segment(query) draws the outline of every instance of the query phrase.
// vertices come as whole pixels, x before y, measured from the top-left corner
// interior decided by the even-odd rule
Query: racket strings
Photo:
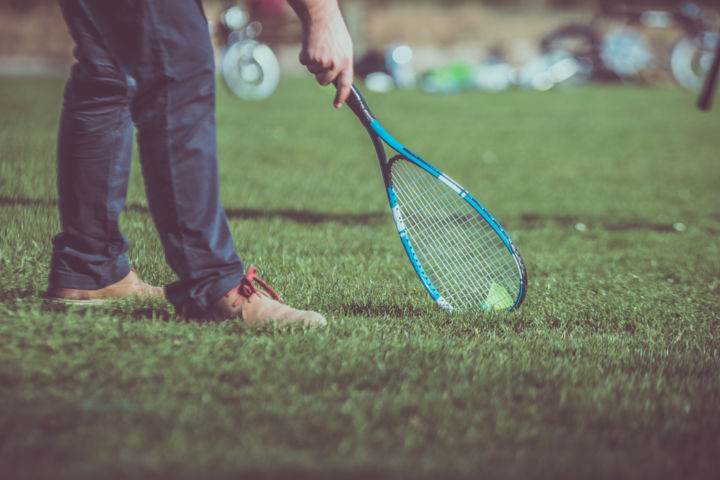
[[[398,160],[392,163],[391,172],[392,182],[408,237],[419,262],[436,289],[453,308],[462,310],[487,306],[488,297],[498,284],[515,299],[518,289],[518,272],[517,265],[510,251],[492,227],[481,215],[453,190],[441,181],[408,161]]]

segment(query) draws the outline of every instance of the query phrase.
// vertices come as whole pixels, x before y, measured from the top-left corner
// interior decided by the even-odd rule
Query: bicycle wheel
[[[714,53],[714,48],[718,40],[718,34],[710,32],[703,32],[693,38],[689,36],[682,37],[675,45],[672,50],[670,59],[671,69],[674,77],[678,84],[684,88],[692,92],[699,92],[702,86],[705,75],[708,71],[712,62]]]
[[[224,51],[221,62],[221,73],[225,84],[232,93],[241,98],[251,100],[259,100],[269,97],[275,90],[279,82],[280,71],[277,58],[271,49],[266,45],[253,40],[244,40],[229,45]]]

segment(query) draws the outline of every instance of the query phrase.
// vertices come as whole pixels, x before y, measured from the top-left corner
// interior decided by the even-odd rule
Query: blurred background
[[[666,85],[697,91],[711,62],[720,24],[718,0],[461,0],[345,0],[341,3],[356,46],[356,70],[368,89],[381,92],[403,87],[444,94],[467,90],[501,91],[516,88],[544,90],[570,87],[593,82]],[[245,1],[207,0],[203,1],[217,48],[218,72],[232,92],[242,98],[261,99],[273,94],[279,76],[299,74],[303,71],[298,62],[300,24],[283,0],[251,0]],[[0,74],[64,73],[71,62],[72,45],[55,0],[0,0]]]

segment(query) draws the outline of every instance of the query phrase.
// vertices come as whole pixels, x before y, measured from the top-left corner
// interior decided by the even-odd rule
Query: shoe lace
[[[245,276],[237,287],[230,291],[227,295],[228,296],[237,290],[239,297],[234,301],[232,306],[235,307],[245,298],[249,299],[252,295],[256,294],[260,295],[265,294],[278,301],[284,303],[279,296],[270,286],[257,276],[258,268],[253,266],[249,268]],[[253,282],[255,282],[260,285],[265,292],[263,292],[257,289]]]

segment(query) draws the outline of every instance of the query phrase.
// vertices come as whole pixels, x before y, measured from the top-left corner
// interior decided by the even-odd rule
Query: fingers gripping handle
[[[361,94],[355,84],[353,84],[351,90],[350,95],[347,100],[346,103],[354,113],[361,121],[365,127],[368,127],[370,123],[375,119],[366,102]]]

